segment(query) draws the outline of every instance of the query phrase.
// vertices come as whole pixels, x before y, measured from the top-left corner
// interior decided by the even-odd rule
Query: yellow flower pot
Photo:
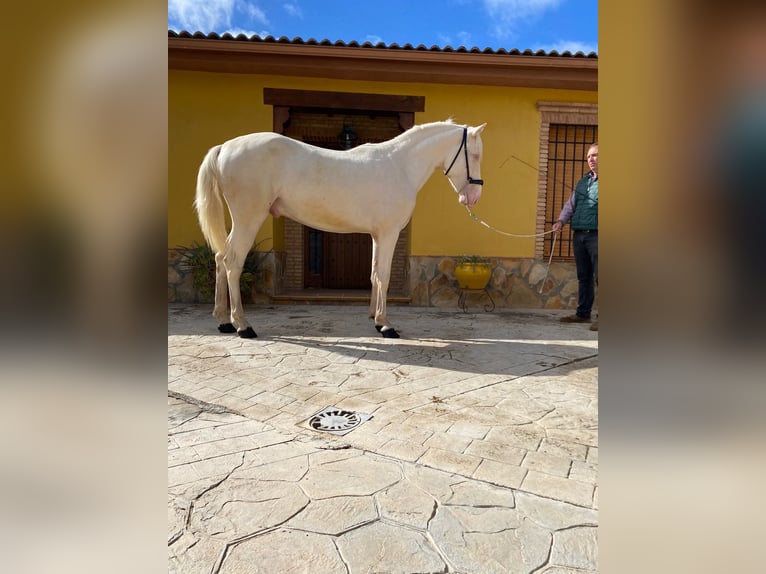
[[[491,269],[489,265],[485,263],[459,263],[454,270],[459,287],[463,289],[471,289],[480,290],[485,288],[488,283],[491,276]]]

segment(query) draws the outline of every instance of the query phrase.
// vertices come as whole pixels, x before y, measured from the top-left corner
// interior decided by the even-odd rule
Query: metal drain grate
[[[372,418],[372,414],[358,413],[334,407],[326,407],[309,418],[307,423],[310,428],[321,432],[325,432],[340,436],[347,434],[363,423]]]

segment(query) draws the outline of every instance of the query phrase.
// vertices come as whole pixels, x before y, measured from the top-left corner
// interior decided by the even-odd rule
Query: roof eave
[[[395,82],[413,82],[546,88],[597,91],[598,60],[591,57],[485,53],[450,51],[435,51],[279,43],[168,37],[168,69],[231,73],[288,75],[353,80],[379,80]]]

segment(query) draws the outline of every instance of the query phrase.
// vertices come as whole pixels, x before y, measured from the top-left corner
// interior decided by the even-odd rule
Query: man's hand
[[[563,227],[563,223],[561,221],[557,221],[554,223],[552,228],[554,232],[559,233],[560,233]]]

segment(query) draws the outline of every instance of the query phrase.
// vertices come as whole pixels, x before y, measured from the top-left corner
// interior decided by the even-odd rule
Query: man
[[[573,231],[573,246],[579,287],[578,292],[578,306],[574,315],[564,317],[559,320],[565,323],[591,323],[591,315],[598,278],[598,144],[594,143],[588,148],[587,161],[590,170],[577,184],[569,199],[562,209],[557,221],[553,224],[553,231],[559,233],[568,221]],[[598,321],[591,324],[590,330],[598,331]]]

